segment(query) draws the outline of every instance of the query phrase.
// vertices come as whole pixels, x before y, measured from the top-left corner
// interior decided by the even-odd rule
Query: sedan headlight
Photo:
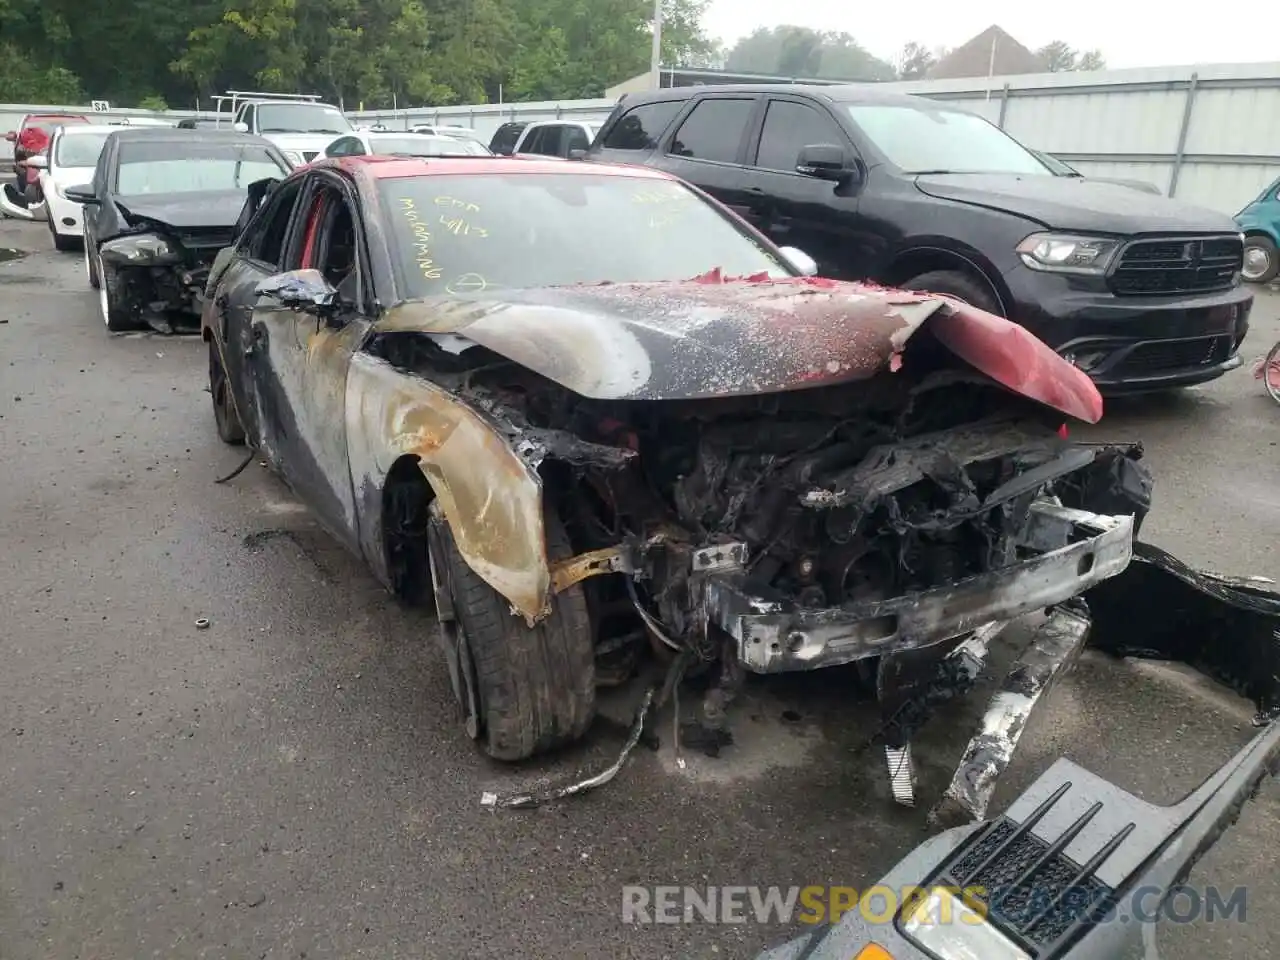
[[[1119,240],[1106,238],[1046,233],[1031,234],[1018,244],[1016,250],[1025,265],[1034,270],[1075,274],[1096,275],[1105,273],[1120,244]]]
[[[284,150],[283,154],[286,160],[290,165],[295,167],[303,165],[304,161],[300,151]]]
[[[911,939],[941,960],[1030,960],[1027,954],[988,923],[981,913],[970,908],[961,897],[942,887],[934,887],[924,901],[909,908],[902,917],[902,930]]]

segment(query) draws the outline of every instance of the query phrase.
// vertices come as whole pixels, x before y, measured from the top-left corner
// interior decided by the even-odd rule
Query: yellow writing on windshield
[[[432,251],[432,235],[426,222],[420,215],[412,198],[401,198],[399,202],[401,212],[410,227],[412,235],[413,258],[423,277],[429,280],[439,280],[443,273],[435,264]]]
[[[458,209],[470,213],[477,213],[481,211],[478,205],[446,195],[441,195],[436,197],[434,202],[437,206]]]
[[[489,286],[486,278],[479,274],[473,273],[467,273],[461,275],[446,286],[447,293],[454,294],[477,293],[485,290]]]
[[[461,217],[455,217],[451,218],[447,215],[441,215],[439,222],[452,234],[460,236],[476,236],[482,238],[488,237],[489,233],[486,229],[470,223]]]

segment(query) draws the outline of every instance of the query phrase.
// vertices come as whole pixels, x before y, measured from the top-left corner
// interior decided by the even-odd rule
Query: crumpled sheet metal
[[[504,435],[481,414],[431,382],[396,369],[385,361],[359,352],[353,357],[347,383],[347,430],[354,487],[381,490],[394,462],[406,454],[418,456],[421,470],[433,488],[463,558],[482,579],[504,596],[529,623],[543,616],[549,601],[551,577],[545,550],[541,481],[533,467],[518,456]]]
[[[526,367],[583,396],[599,399],[688,399],[766,394],[866,379],[884,370],[898,371],[907,341],[934,314],[945,313],[945,322],[930,326],[939,339],[968,363],[1010,389],[1091,423],[1101,418],[1102,401],[1090,379],[1018,325],[947,298],[817,278],[725,278],[715,274],[683,282],[605,284],[504,291],[471,296],[410,301],[392,308],[374,328],[379,332],[412,331],[462,337]]]

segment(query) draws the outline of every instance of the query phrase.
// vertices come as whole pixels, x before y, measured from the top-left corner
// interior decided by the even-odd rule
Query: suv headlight
[[[1016,250],[1024,264],[1034,270],[1075,274],[1098,275],[1106,271],[1120,245],[1117,239],[1049,233],[1037,233],[1027,237],[1017,245]]]

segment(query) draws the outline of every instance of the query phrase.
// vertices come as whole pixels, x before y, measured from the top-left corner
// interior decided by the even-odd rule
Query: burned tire
[[[87,279],[91,288],[99,290],[100,280],[97,269],[95,257],[91,251],[89,243],[86,235],[83,246],[84,248],[84,257]]]
[[[105,264],[99,255],[94,262],[98,279],[100,313],[109,332],[121,332],[137,329],[139,325],[134,318],[126,303],[123,279],[115,268]]]
[[[219,438],[230,445],[243,445],[245,441],[245,433],[234,404],[230,384],[219,353],[217,343],[211,338],[209,342],[209,372],[210,390],[216,427]]]
[[[1003,317],[1003,311],[995,297],[985,283],[962,271],[940,270],[921,274],[901,284],[902,288],[907,290],[948,295],[974,307]]]
[[[1268,236],[1252,235],[1246,238],[1245,243],[1242,277],[1245,281],[1253,283],[1268,283],[1280,275],[1280,254],[1275,243]]]
[[[433,570],[444,579],[455,621],[441,624],[444,643],[456,642],[462,675],[474,689],[476,718],[472,735],[478,737],[489,755],[504,762],[522,760],[580,739],[591,724],[595,710],[595,677],[593,636],[582,585],[578,583],[552,597],[552,613],[532,628],[511,612],[510,603],[476,574],[463,559],[446,521],[436,506],[432,513],[430,540]],[[562,522],[548,509],[545,521],[548,558],[553,561],[573,555]],[[459,691],[466,708],[466,691]]]

